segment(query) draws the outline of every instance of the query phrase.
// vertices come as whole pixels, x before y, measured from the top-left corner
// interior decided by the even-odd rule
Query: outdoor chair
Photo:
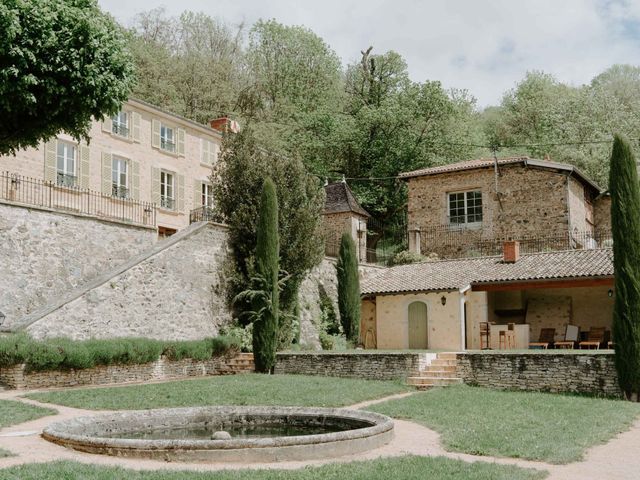
[[[487,322],[480,322],[480,349],[482,350],[486,349],[490,349],[490,336],[491,338],[490,324]]]
[[[579,336],[579,327],[572,325],[567,325],[565,331],[564,341],[559,341],[554,343],[554,347],[557,349],[573,349],[575,344],[578,340]]]
[[[580,350],[584,347],[590,348],[594,346],[597,350],[604,341],[606,327],[591,327],[588,333],[588,340],[579,342]]]
[[[555,340],[555,336],[556,328],[541,328],[538,342],[529,342],[529,348],[534,348],[548,349],[549,344],[553,344]]]

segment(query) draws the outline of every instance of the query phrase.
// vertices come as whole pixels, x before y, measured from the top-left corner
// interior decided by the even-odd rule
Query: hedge
[[[77,341],[66,338],[58,338],[42,340],[36,340],[23,333],[0,337],[0,368],[21,364],[26,364],[27,371],[37,371],[92,368],[99,365],[130,364],[141,364],[156,361],[162,354],[171,360],[190,358],[197,360],[203,360],[224,354],[230,351],[239,351],[241,343],[234,337],[226,336],[190,341],[164,341],[142,338],[117,338],[100,340],[96,339]]]

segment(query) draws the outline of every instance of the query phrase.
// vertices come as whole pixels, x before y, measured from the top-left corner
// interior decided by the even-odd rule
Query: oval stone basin
[[[76,418],[52,424],[44,430],[42,436],[49,441],[84,452],[105,454],[126,457],[151,458],[169,461],[204,462],[268,462],[330,458],[364,452],[384,445],[393,438],[393,421],[382,415],[358,410],[292,407],[230,406],[210,407],[179,408],[121,412]]]

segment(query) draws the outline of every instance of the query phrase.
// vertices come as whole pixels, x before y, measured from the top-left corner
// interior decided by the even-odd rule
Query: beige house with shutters
[[[78,142],[68,135],[62,134],[38,148],[19,151],[16,156],[0,156],[0,172],[50,182],[61,189],[89,189],[117,199],[129,199],[153,203],[157,206],[156,221],[160,235],[168,235],[189,225],[189,211],[212,204],[212,189],[209,179],[212,167],[216,162],[222,140],[220,119],[211,122],[216,128],[194,122],[136,99],[131,99],[124,104],[120,113],[102,122],[93,122],[90,132],[90,143]]]

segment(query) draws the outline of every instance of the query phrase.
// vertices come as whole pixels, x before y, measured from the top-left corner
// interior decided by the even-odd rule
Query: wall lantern
[[[613,290],[611,289],[609,289],[607,293],[608,297],[613,297]]]
[[[441,300],[441,303],[444,307],[446,304],[447,300],[446,296],[443,295],[440,300]]]

